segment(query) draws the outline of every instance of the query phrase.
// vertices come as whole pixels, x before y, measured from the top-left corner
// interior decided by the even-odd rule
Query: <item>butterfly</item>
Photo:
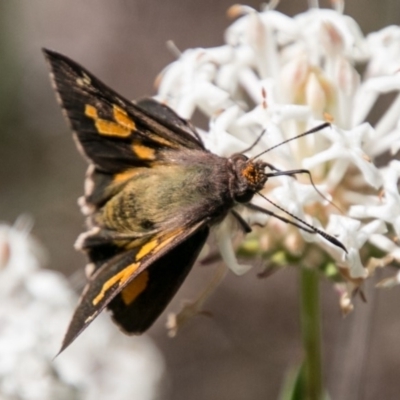
[[[207,239],[211,227],[221,222],[229,215],[236,219],[246,233],[252,230],[235,210],[235,206],[240,205],[275,216],[312,233],[318,233],[334,244],[345,249],[338,240],[304,222],[306,228],[249,202],[262,189],[269,178],[283,174],[266,162],[237,153],[228,158],[217,156],[206,149],[194,127],[168,107],[150,98],[133,103],[112,90],[79,64],[56,52],[44,49],[44,54],[50,66],[52,82],[63,110],[72,128],[78,148],[90,164],[86,176],[84,196],[79,200],[82,212],[86,217],[87,231],[78,237],[76,247],[86,253],[89,263],[86,269],[88,281],[71,321],[61,347],[60,353],[106,308],[111,311],[113,320],[128,334],[140,334],[150,327],[166,307],[188,274]],[[266,173],[267,167],[273,171]]]

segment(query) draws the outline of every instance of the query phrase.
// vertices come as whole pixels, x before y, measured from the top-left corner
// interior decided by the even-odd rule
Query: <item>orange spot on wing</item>
[[[147,137],[148,135],[149,139],[161,145],[166,146],[170,148],[177,148],[180,146],[175,143],[174,142],[157,135],[150,132],[147,132]]]
[[[97,132],[102,135],[120,137],[124,138],[129,136],[134,128],[135,130],[135,124],[125,115],[124,117],[124,110],[117,108],[119,107],[114,106],[114,117],[116,120],[116,122],[100,118],[96,108],[89,104],[85,104],[85,115],[90,118],[94,121]],[[123,123],[119,122],[122,121]]]
[[[85,115],[93,119],[97,119],[98,117],[98,116],[96,108],[88,104],[86,104],[85,107]]]
[[[162,238],[158,237],[150,241],[143,245],[143,246],[139,251],[136,256],[136,261],[140,260],[145,256],[151,253],[156,253],[167,245],[174,239],[175,239],[178,234],[182,232],[181,228],[178,229],[173,231],[161,237]]]
[[[113,179],[113,183],[120,183],[125,181],[131,178],[139,172],[139,171],[134,169],[130,169],[125,171],[114,175]]]
[[[154,160],[155,156],[155,150],[146,146],[139,144],[134,144],[133,147],[133,149],[137,156],[142,159],[153,160]]]
[[[146,289],[149,279],[149,274],[147,270],[138,275],[135,279],[124,288],[121,292],[122,299],[126,305],[130,304]],[[154,239],[145,244],[136,255],[136,262],[145,256],[152,252],[156,253],[170,243],[183,229],[178,229],[163,237],[163,239]],[[99,301],[103,298],[106,291],[117,282],[121,285],[135,272],[141,263],[139,261],[138,263],[132,264],[106,282],[103,286],[101,291],[93,301],[93,305],[97,305]]]
[[[153,239],[142,246],[142,247],[136,255],[136,261],[140,260],[141,259],[148,254],[154,249],[156,248],[159,242],[159,239]]]
[[[114,118],[118,124],[119,124],[131,130],[135,130],[136,128],[136,124],[128,116],[126,111],[119,107],[114,105],[113,110]]]
[[[95,122],[96,127],[98,131],[100,134],[108,136],[127,137],[131,134],[131,130],[114,122],[98,118]]]
[[[140,265],[140,263],[133,263],[128,266],[118,273],[113,276],[104,283],[98,295],[94,298],[92,302],[93,306],[95,306],[101,301],[108,290],[114,285],[118,283],[120,286],[126,282],[134,273]]]
[[[146,288],[149,280],[149,272],[146,270],[138,275],[134,280],[130,283],[121,291],[121,295],[123,302],[127,305],[131,304]]]

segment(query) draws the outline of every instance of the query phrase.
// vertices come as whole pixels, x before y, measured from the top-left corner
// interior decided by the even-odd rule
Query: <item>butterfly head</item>
[[[229,158],[232,168],[235,177],[231,183],[231,194],[234,200],[240,203],[245,203],[250,201],[256,192],[260,191],[264,186],[269,176],[265,172],[266,163],[259,161],[255,161],[242,154],[236,154]]]

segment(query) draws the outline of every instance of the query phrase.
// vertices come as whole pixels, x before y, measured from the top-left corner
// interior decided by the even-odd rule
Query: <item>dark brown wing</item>
[[[177,127],[181,131],[179,132],[186,131],[190,137],[196,137],[201,144],[203,149],[204,149],[201,138],[196,130],[192,124],[188,121],[180,117],[169,107],[164,104],[159,103],[159,102],[152,98],[145,98],[140,100],[136,103],[142,110],[159,122],[170,128],[172,130],[176,130]]]
[[[204,150],[204,146],[194,134],[191,126],[166,106],[156,104],[155,100],[142,101],[143,109],[122,97],[103,83],[84,68],[64,55],[45,49],[44,53],[52,71],[52,79],[60,101],[83,152],[95,166],[97,170],[110,173],[117,173],[136,166],[144,166],[156,159],[157,151],[161,149],[191,149]],[[161,111],[161,116],[154,115]]]
[[[111,302],[107,307],[112,311],[113,319],[122,329],[125,333],[132,334],[139,334],[145,332],[155,321],[164,310],[171,300],[183,282],[194,263],[207,238],[209,229],[204,227],[187,239],[181,242],[152,264],[120,292]]]
[[[204,223],[200,223],[188,229],[181,229],[156,235],[136,247],[112,257],[90,276],[79,303],[73,316],[62,344],[60,352],[70,345],[81,332],[88,327],[106,306],[112,310],[115,322],[127,332],[132,333],[142,333],[152,324],[165,308],[180,286],[193,265],[208,236],[209,229]]]
[[[152,99],[143,99],[136,105],[122,97],[77,63],[65,56],[50,50],[43,49],[45,56],[50,66],[53,84],[64,112],[73,129],[78,147],[90,163],[86,178],[84,198],[79,201],[84,214],[90,214],[123,188],[139,167],[150,167],[158,162],[158,152],[167,149],[177,150],[190,149],[206,151],[195,130],[188,122],[181,118],[170,108]]]

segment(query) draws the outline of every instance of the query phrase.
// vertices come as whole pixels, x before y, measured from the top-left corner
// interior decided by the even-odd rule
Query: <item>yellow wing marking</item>
[[[96,108],[88,104],[86,104],[85,107],[85,115],[93,119],[97,119],[98,117],[98,116]]]
[[[96,128],[99,134],[107,136],[113,136],[125,138],[128,137],[135,128],[134,122],[130,120],[124,111],[118,107],[114,105],[114,117],[117,122],[107,120],[103,119],[98,116],[97,110],[93,105],[85,104],[85,115],[94,120]]]
[[[176,149],[180,147],[180,146],[172,141],[171,141],[153,133],[150,131],[146,131],[146,136],[151,140],[157,143],[162,146],[167,146],[165,147]]]
[[[140,263],[133,263],[128,266],[121,271],[117,274],[113,276],[104,283],[98,295],[94,298],[92,302],[93,306],[96,306],[104,297],[106,293],[114,284],[118,283],[119,286],[126,282],[138,268],[140,265]]]
[[[176,236],[182,232],[183,228],[179,228],[161,237],[157,237],[145,243],[136,255],[136,261],[140,260],[147,255],[151,253],[156,253],[171,242]]]
[[[147,270],[141,273],[129,284],[121,291],[121,295],[122,299],[126,305],[130,304],[146,289],[149,279],[149,274]],[[150,241],[145,244],[136,255],[136,261],[140,260],[145,256],[152,252],[156,253],[172,241],[183,229],[180,228],[164,236],[163,239],[157,238]]]
[[[118,273],[113,276],[104,283],[99,293],[92,301],[93,306],[95,306],[101,301],[108,290],[114,285],[118,283],[120,286],[124,284],[140,266],[140,261],[135,263],[131,264]],[[180,228],[164,236],[162,239],[158,238],[152,240],[143,245],[135,257],[137,262],[147,255],[152,252],[156,253],[172,241],[183,229]],[[139,277],[144,274],[142,272],[133,282],[137,283],[131,285],[133,286],[129,288],[125,296],[132,301],[147,287],[148,276]]]
[[[124,182],[129,179],[134,178],[132,177],[136,175],[141,171],[139,171],[136,169],[129,169],[122,172],[115,174],[113,178],[113,183],[119,183]]]
[[[154,160],[155,158],[155,150],[141,144],[133,144],[132,148],[136,155],[141,159]]]
[[[121,295],[123,302],[127,305],[131,304],[146,288],[149,280],[149,273],[146,269],[145,271],[141,273],[129,284],[121,291]]]
[[[141,259],[148,254],[154,249],[156,248],[159,243],[159,238],[156,238],[144,244],[137,254],[136,255],[136,261],[140,260]]]
[[[136,124],[129,117],[126,112],[126,111],[115,105],[113,107],[113,112],[115,121],[119,124],[131,130],[135,130],[136,128]]]

